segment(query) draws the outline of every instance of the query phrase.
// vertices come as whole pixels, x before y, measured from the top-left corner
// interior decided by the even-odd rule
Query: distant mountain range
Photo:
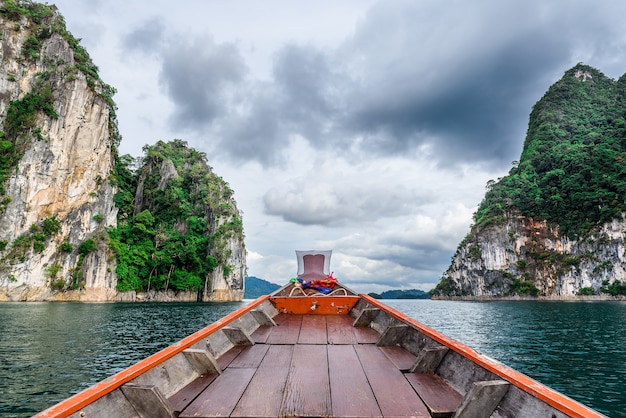
[[[281,286],[253,276],[245,278],[245,288],[244,299],[255,299],[263,295],[270,294]],[[410,290],[391,290],[380,293],[382,294],[370,293],[369,295],[378,299],[427,299],[431,297],[426,293],[420,290],[412,289]]]
[[[278,285],[259,278],[251,276],[245,278],[245,286],[244,299],[255,299],[263,295],[270,294],[281,286]]]
[[[380,294],[376,293],[369,293],[369,296],[373,297],[377,299],[429,299],[430,295],[423,291],[415,289],[411,289],[409,290],[393,290],[385,291]]]

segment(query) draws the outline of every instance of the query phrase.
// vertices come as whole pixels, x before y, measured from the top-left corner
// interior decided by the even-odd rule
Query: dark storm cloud
[[[271,79],[267,81],[244,79],[245,65],[237,46],[201,39],[172,43],[165,51],[161,81],[175,107],[172,120],[176,128],[205,133],[210,128],[220,151],[239,161],[256,161],[267,167],[281,164],[283,152],[294,137],[303,137],[315,149],[337,149],[358,157],[382,155],[407,155],[427,144],[441,166],[452,166],[459,162],[485,162],[503,168],[519,157],[531,108],[553,82],[578,61],[573,58],[581,55],[606,61],[609,52],[603,39],[617,39],[618,20],[607,21],[608,9],[561,1],[547,3],[538,1],[516,2],[504,5],[501,1],[485,0],[477,3],[391,0],[377,3],[358,24],[352,36],[333,48],[287,43],[275,54]],[[159,38],[158,23],[138,28],[127,41],[127,48],[139,48]]]
[[[266,83],[258,83],[248,88],[249,98],[245,99],[241,110],[235,114],[231,113],[220,130],[220,139],[219,149],[227,153],[234,161],[256,161],[265,166],[278,165],[282,160],[281,150],[288,146],[288,137],[283,125],[280,111],[277,106],[273,86]]]
[[[341,100],[339,75],[331,70],[334,63],[330,62],[328,55],[315,47],[290,45],[282,49],[277,55],[274,65],[274,78],[280,97],[280,105],[283,116],[290,127],[307,137],[318,138],[324,134],[324,130],[341,112],[340,104]]]
[[[238,110],[230,113],[222,120],[220,149],[226,151],[236,160],[255,160],[266,166],[282,163],[281,151],[288,146],[291,135],[298,134],[310,139],[315,147],[327,145],[324,138],[337,115],[341,114],[334,80],[339,76],[332,71],[328,56],[320,50],[310,46],[287,45],[275,54],[272,82],[253,82],[242,88]]]
[[[163,64],[160,76],[160,82],[164,86],[169,97],[175,103],[175,110],[171,120],[175,128],[183,130],[196,131],[202,131],[214,120],[225,112],[231,99],[230,95],[232,90],[237,84],[242,82],[247,69],[243,59],[235,46],[231,44],[217,44],[210,38],[197,38],[189,41],[181,37],[175,42],[169,44],[163,55]]]
[[[563,48],[539,49],[534,47],[538,39],[518,40],[518,44],[509,44],[496,51],[479,65],[474,64],[450,73],[448,77],[426,88],[417,80],[408,81],[384,92],[384,97],[374,101],[369,99],[369,92],[364,92],[350,117],[350,128],[367,136],[366,148],[385,153],[401,153],[423,143],[432,145],[436,154],[443,162],[487,160],[504,160],[507,164],[513,155],[519,152],[528,115],[533,104],[547,85],[546,74],[553,74],[566,58]]]
[[[165,24],[162,18],[155,17],[145,21],[142,25],[141,25],[126,35],[123,39],[123,45],[126,51],[131,54],[141,53],[148,54],[156,52],[159,50],[164,39],[165,28]]]

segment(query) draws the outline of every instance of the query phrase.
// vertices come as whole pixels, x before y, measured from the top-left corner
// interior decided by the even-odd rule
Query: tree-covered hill
[[[621,217],[626,208],[626,79],[624,75],[616,82],[590,66],[579,64],[565,73],[562,79],[553,85],[532,109],[526,138],[519,163],[515,162],[507,176],[488,184],[488,191],[483,201],[475,214],[475,224],[480,227],[491,223],[504,221],[506,212],[514,212],[524,216],[547,220],[550,225],[558,225],[561,234],[572,238],[586,235],[593,227]]]
[[[234,266],[229,264],[230,250],[228,240],[234,238],[243,246],[243,230],[241,217],[232,198],[233,192],[222,178],[214,174],[208,165],[204,154],[189,147],[184,141],[175,140],[144,147],[144,156],[138,161],[129,156],[120,156],[116,169],[119,190],[114,199],[120,210],[118,216],[118,227],[109,231],[111,246],[115,253],[117,261],[118,290],[210,290],[210,275],[218,266],[223,270],[224,276],[228,276]]]
[[[377,299],[429,299],[430,295],[423,291],[417,289],[403,290],[391,290],[385,291],[379,294],[375,293],[369,293],[369,295]]]
[[[471,231],[459,245],[450,266],[432,293],[433,297],[513,297],[526,296],[573,297],[584,295],[616,294],[621,292],[621,283],[626,281],[626,265],[622,262],[626,248],[626,75],[615,81],[590,66],[578,64],[564,74],[535,105],[530,114],[527,134],[520,158],[505,177],[488,182],[486,194],[475,214]]]
[[[271,293],[278,289],[280,286],[274,283],[269,282],[265,280],[252,276],[245,278],[245,289],[244,298],[249,299],[255,299],[263,295],[266,295]]]

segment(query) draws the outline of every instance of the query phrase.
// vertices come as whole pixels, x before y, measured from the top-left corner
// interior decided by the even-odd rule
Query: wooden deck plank
[[[325,345],[305,345],[297,344],[294,348],[290,369],[285,388],[285,392],[281,408],[281,416],[327,416],[331,415],[330,391],[327,350]]]
[[[186,408],[178,415],[182,418],[197,417],[205,417],[228,416],[230,415],[253,376],[256,369],[250,368],[228,368],[220,375]]]
[[[327,344],[328,339],[327,336],[326,315],[307,315],[302,318],[302,323],[298,340],[298,344]]]
[[[462,400],[463,396],[446,383],[437,375],[430,373],[406,373],[405,377],[413,387],[426,405],[434,418],[439,418],[452,417]]]
[[[250,336],[251,340],[256,344],[265,344],[274,327],[274,326],[267,325],[265,326],[259,326]]]
[[[210,375],[206,374],[199,377],[170,397],[168,399],[173,411],[179,413],[187,407],[209,384],[213,382],[218,375]]]
[[[372,344],[376,343],[379,337],[379,333],[373,329],[368,327],[354,327],[353,331],[356,337],[359,344]]]
[[[428,410],[415,391],[403,375],[376,345],[358,345],[354,346],[369,382],[372,388],[379,406],[384,416],[409,416],[430,418]]]
[[[405,349],[401,347],[397,346],[382,346],[378,348],[380,348],[384,353],[394,364],[399,370],[404,371],[409,371],[415,362],[416,356],[411,353]]]
[[[272,345],[269,349],[251,381],[231,415],[234,417],[278,417],[284,394],[284,390],[291,362],[293,349],[294,345]]]
[[[238,356],[230,363],[229,367],[232,368],[234,367],[239,368],[257,368],[261,362],[267,351],[270,346],[261,344],[261,345],[246,346]]]
[[[302,321],[302,315],[284,315],[284,317],[279,319],[280,322],[276,321],[278,326],[274,327],[267,340],[267,344],[295,344],[297,343]]]
[[[292,315],[280,313],[273,318],[275,322],[277,325],[288,319]]]
[[[357,339],[352,324],[354,319],[348,315],[333,315],[327,317],[328,344],[357,344]]]
[[[332,416],[349,417],[377,417],[382,415],[364,371],[363,370],[354,348],[352,345],[328,345],[329,373],[332,410]]]
[[[241,352],[246,346],[234,346],[229,350],[216,359],[216,361],[221,370],[224,370]]]

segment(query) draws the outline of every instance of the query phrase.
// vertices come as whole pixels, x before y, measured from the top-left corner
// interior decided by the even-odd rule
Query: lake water
[[[69,303],[0,303],[0,417],[28,417],[164,348],[240,307],[245,303],[165,304],[150,303],[140,304],[123,303],[93,304]],[[626,302],[599,302],[512,301],[472,302],[416,300],[386,300],[387,304],[454,339],[458,340],[480,352],[500,361],[611,417],[626,417]]]

